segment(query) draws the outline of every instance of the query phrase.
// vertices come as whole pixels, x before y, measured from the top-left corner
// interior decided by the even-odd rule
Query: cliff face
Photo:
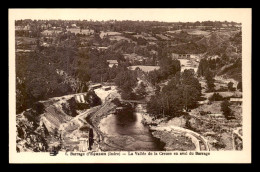
[[[93,91],[89,91],[91,92],[59,97],[53,98],[46,101],[41,101],[36,103],[32,108],[27,110],[20,114],[18,114],[16,119],[17,125],[17,151],[31,151],[35,152],[44,151],[49,151],[50,147],[50,144],[56,143],[60,141],[59,129],[61,125],[70,121],[79,114],[81,110],[87,109],[94,106],[100,105],[101,101],[99,97]]]

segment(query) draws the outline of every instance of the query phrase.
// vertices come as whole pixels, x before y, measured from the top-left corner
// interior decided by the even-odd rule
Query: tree
[[[234,83],[230,81],[228,84],[228,89],[231,91],[235,90],[234,89],[233,85]]]
[[[199,93],[197,89],[196,88],[189,85],[185,85],[184,88],[183,93],[183,97],[184,107],[187,112],[190,108],[197,106],[195,105],[197,105],[197,101],[199,96]]]
[[[240,81],[237,86],[237,89],[241,91],[242,91],[242,81]]]
[[[222,101],[224,99],[219,93],[215,93],[208,99],[211,101]]]
[[[215,80],[212,72],[209,71],[206,76],[206,79],[208,90],[206,91],[211,92],[215,90],[215,83],[214,85]]]
[[[221,112],[222,110],[224,117],[225,115],[225,118],[229,120],[234,118],[232,111],[229,106],[230,106],[230,104],[228,100],[224,100],[221,104]]]
[[[186,110],[186,111],[192,108],[196,107],[197,103],[197,101],[201,95],[201,85],[198,80],[199,79],[195,78],[195,73],[193,69],[189,69],[188,71],[187,69],[182,73],[181,80],[181,84],[180,86],[185,89],[183,89],[183,95],[184,107]]]
[[[148,103],[147,108],[148,112],[152,114],[157,117],[175,117],[180,115],[183,114],[183,109],[189,110],[190,109],[196,107],[197,103],[198,100],[201,94],[201,86],[197,78],[195,78],[193,70],[185,70],[181,76],[178,72],[162,89],[162,92],[159,91],[159,85],[157,88],[158,90]]]
[[[136,76],[134,72],[131,71],[126,68],[127,69],[122,69],[117,75],[115,79],[115,84],[121,89],[122,93],[121,95],[123,99],[129,99],[134,98],[133,89],[136,86],[137,82]]]
[[[155,88],[155,94],[158,95],[159,94],[161,89],[159,85],[156,85]]]
[[[147,93],[146,92],[146,87],[142,81],[138,86],[135,92],[136,92],[136,93],[139,97],[139,99],[141,99],[145,97]]]

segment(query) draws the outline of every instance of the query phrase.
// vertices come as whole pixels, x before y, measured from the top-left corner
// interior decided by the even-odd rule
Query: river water
[[[141,121],[142,121],[142,107],[140,108],[141,105],[138,105],[135,112],[131,113],[127,112],[115,115],[115,114],[108,115],[106,118],[102,119],[99,126],[101,131],[106,134],[109,139],[112,140],[114,148],[115,147],[117,147],[126,151],[162,151],[164,146],[164,144],[160,142],[157,138],[154,138],[149,130],[148,126],[143,125]]]

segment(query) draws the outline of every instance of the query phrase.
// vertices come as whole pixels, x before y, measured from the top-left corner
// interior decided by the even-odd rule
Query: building
[[[27,26],[15,26],[15,31],[29,31],[31,29],[30,25],[25,25]]]
[[[155,42],[151,42],[151,41],[147,43],[150,45],[156,45],[156,43]]]
[[[79,139],[80,143],[79,146],[79,150],[80,152],[84,152],[88,150],[89,144],[87,143],[89,143],[87,138],[81,138]]]
[[[85,99],[83,94],[79,95],[76,95],[75,98],[76,102],[79,103],[85,103]]]
[[[233,103],[241,105],[242,103],[242,98],[230,98],[230,102]]]
[[[222,24],[222,27],[228,27],[228,25],[226,24]]]
[[[172,53],[172,59],[176,59],[185,58],[190,58],[191,56],[191,54],[180,54]]]
[[[44,30],[47,29],[47,25],[46,24],[43,24],[40,26],[42,30],[43,28]]]
[[[126,31],[124,33],[129,35],[133,35],[137,33],[134,32]]]
[[[198,101],[199,106],[200,105],[207,104],[209,103],[209,100],[205,100],[203,101]]]
[[[97,50],[102,51],[104,51],[108,49],[108,47],[97,47]]]
[[[117,66],[118,66],[118,61],[116,60],[107,60],[108,64],[109,62],[109,67],[113,67],[114,65]]]
[[[76,28],[78,26],[75,24],[73,24],[70,26]]]
[[[219,113],[220,114],[207,114],[211,117],[214,118],[223,119],[224,118],[223,114]]]
[[[93,85],[92,85],[88,88],[90,89],[94,89],[92,90],[100,88],[103,86],[100,84],[95,84]]]

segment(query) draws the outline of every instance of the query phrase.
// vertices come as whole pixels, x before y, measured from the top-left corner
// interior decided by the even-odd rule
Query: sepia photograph
[[[89,9],[9,9],[9,145],[9,152],[12,163],[41,161],[49,163],[64,162],[98,163],[103,162],[149,162],[177,162],[181,163],[192,162],[207,162],[206,157],[210,162],[217,161],[250,162],[251,150],[251,24],[251,9],[153,9]]]

